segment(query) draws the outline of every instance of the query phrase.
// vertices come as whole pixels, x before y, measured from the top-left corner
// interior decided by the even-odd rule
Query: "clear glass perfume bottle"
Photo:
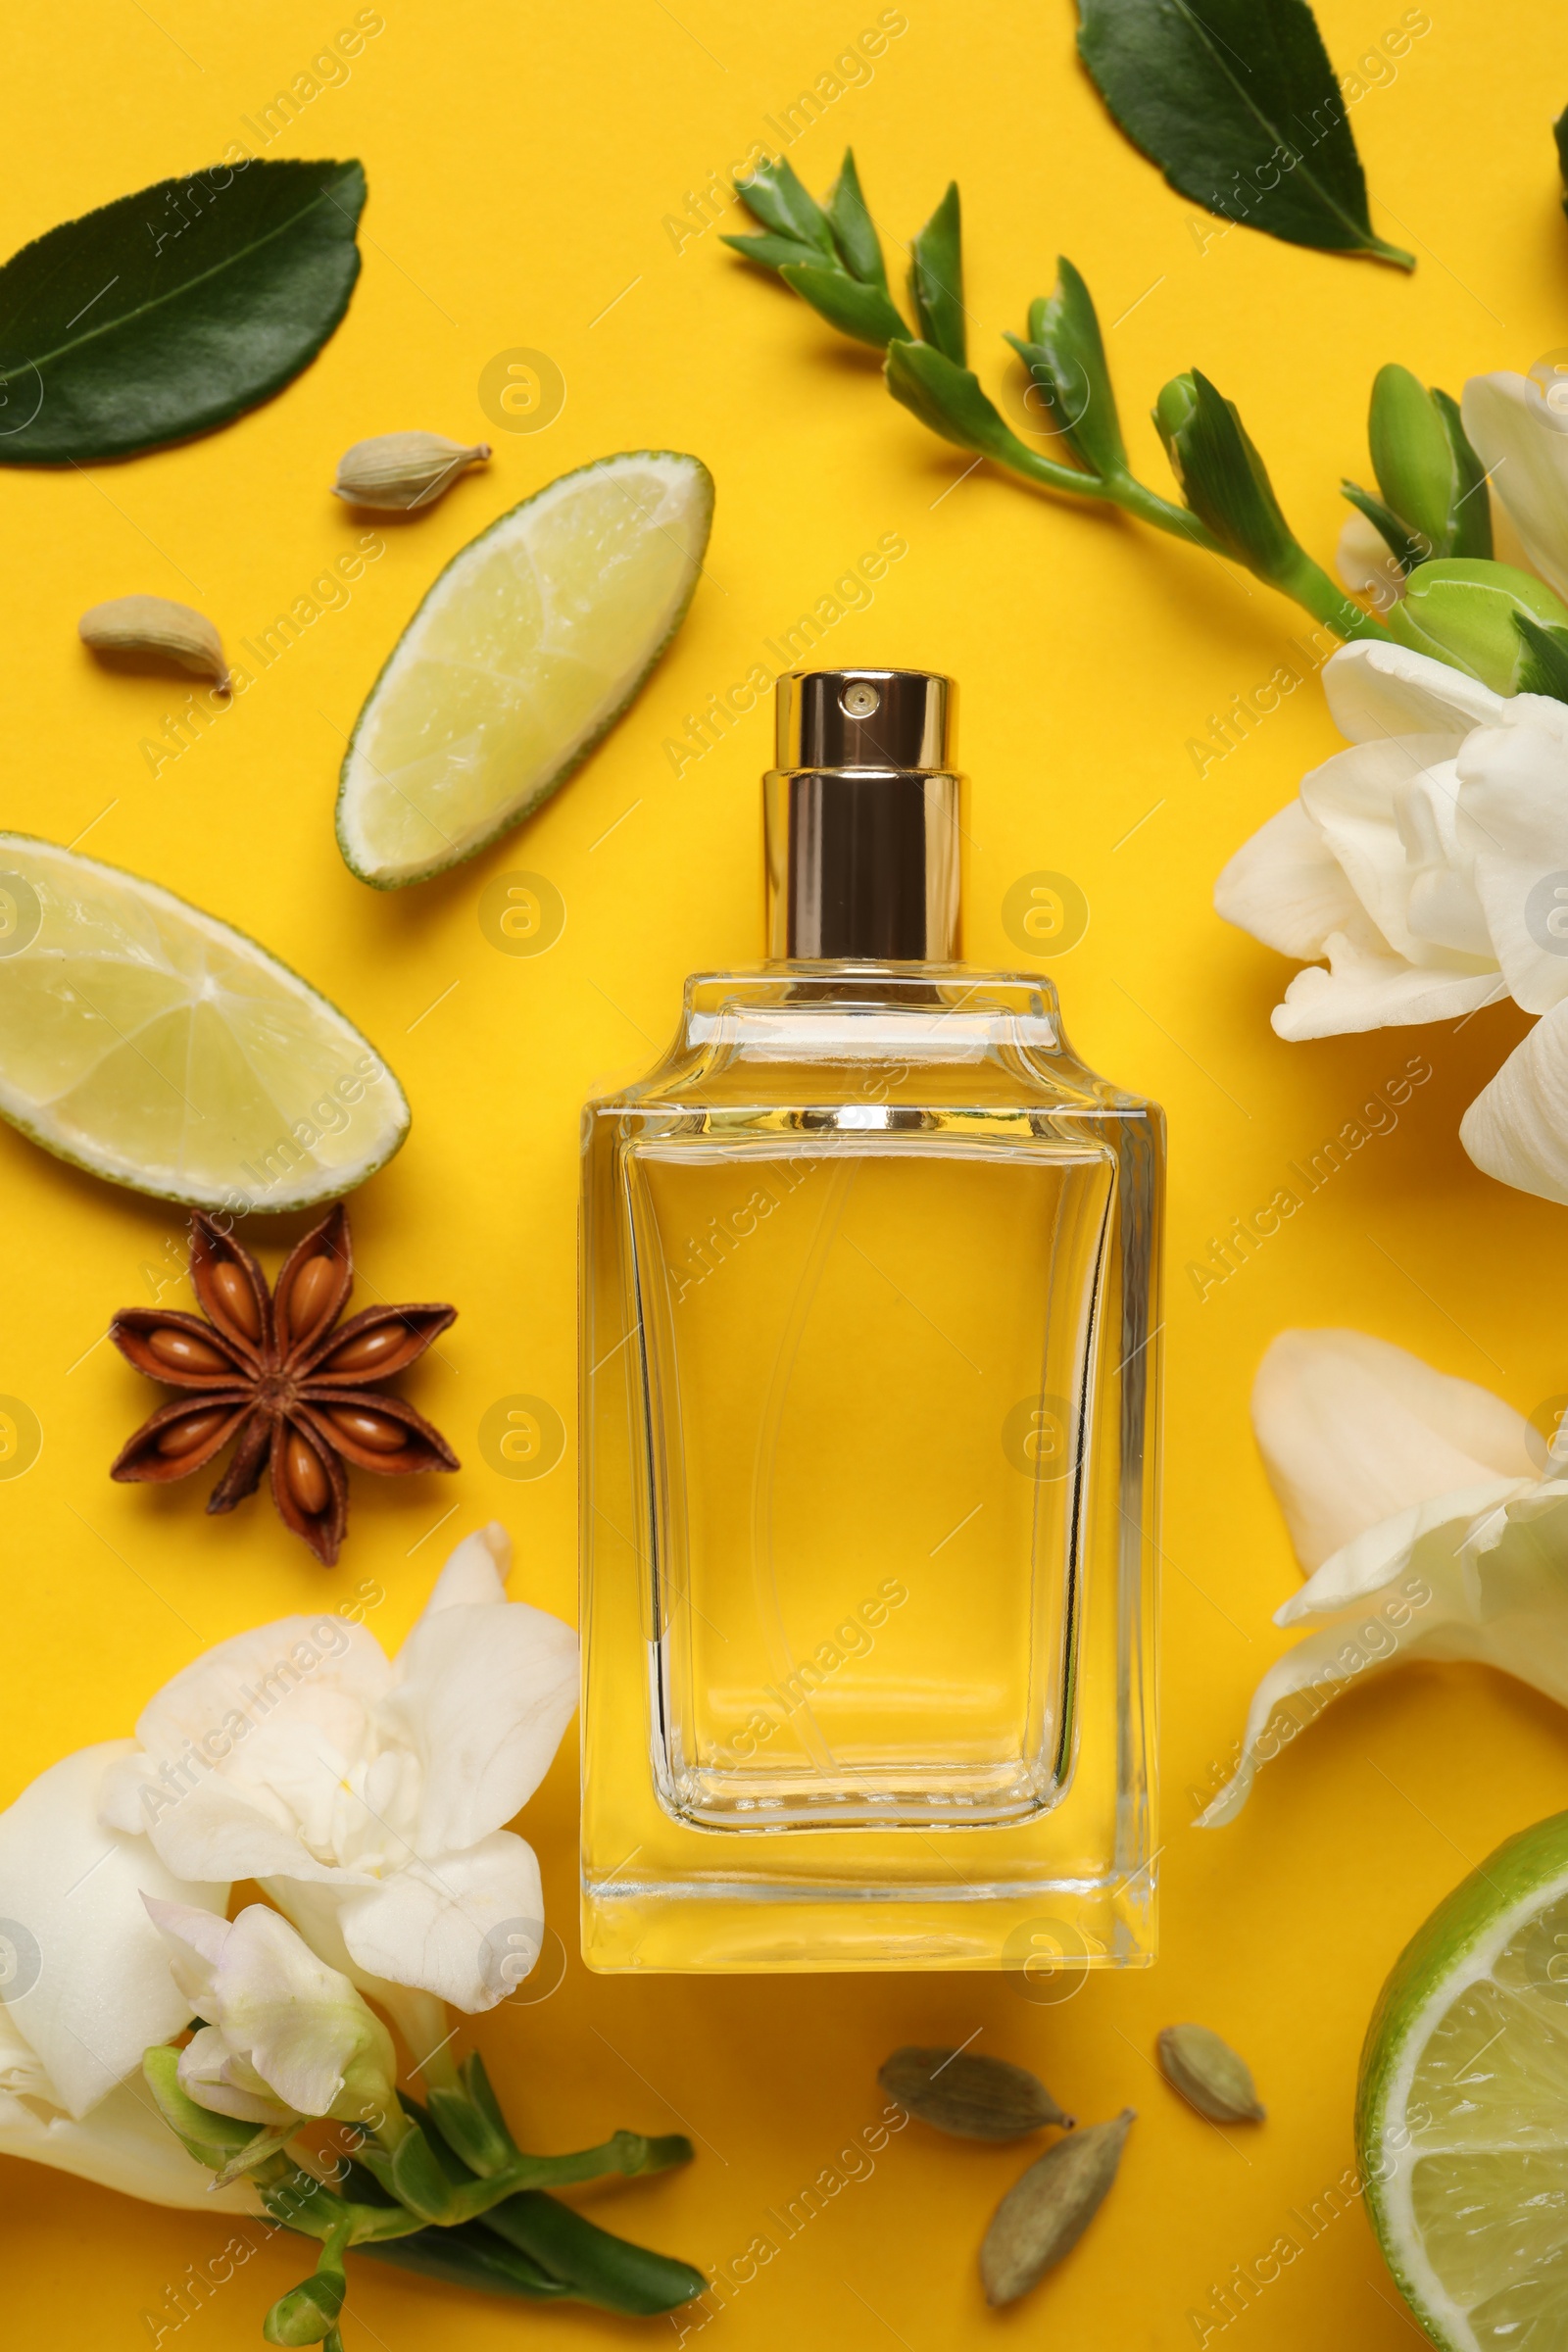
[[[778,765],[764,778],[769,961],[758,969],[690,979],[676,1043],[645,1080],[585,1109],[582,1306],[584,1957],[601,1971],[1013,1967],[1032,1998],[1058,1999],[1086,1968],[1152,1957],[1152,1656],[1157,1461],[1156,1265],[1163,1180],[1162,1114],[1086,1069],[1065,1045],[1049,980],[970,971],[958,963],[962,781],[949,761],[950,681],[921,671],[801,672],[778,681]]]

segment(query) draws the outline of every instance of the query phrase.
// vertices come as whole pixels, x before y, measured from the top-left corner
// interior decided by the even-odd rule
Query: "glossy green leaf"
[[[1328,251],[1363,253],[1411,269],[1414,257],[1379,238],[1371,228],[1364,176],[1339,83],[1305,0],[1080,0],[1079,52],[1115,121],[1178,191],[1222,219],[1250,225],[1285,241]]]
[[[1564,185],[1563,203],[1565,211],[1568,211],[1568,108],[1553,122],[1553,130],[1559,165],[1559,170]]]
[[[922,338],[960,368],[966,363],[966,339],[961,254],[961,215],[957,184],[952,181],[932,217],[912,240],[908,289]]]
[[[185,179],[168,179],[49,230],[0,268],[0,465],[46,465],[118,457],[178,440],[224,423],[280,389],[313,359],[343,317],[361,263],[354,237],[366,190],[359,163],[253,161],[236,172],[219,166]]]

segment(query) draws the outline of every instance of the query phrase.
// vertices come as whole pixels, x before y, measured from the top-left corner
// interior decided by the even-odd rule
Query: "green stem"
[[[1344,640],[1388,638],[1388,631],[1381,620],[1353,602],[1303,551],[1298,550],[1298,560],[1278,578],[1268,583],[1291,596],[1312,616],[1336,632]]]
[[[1220,552],[1212,535],[1200,519],[1188,509],[1166,500],[1127,473],[1107,480],[1105,495],[1130,514],[1188,543],[1213,553]]]

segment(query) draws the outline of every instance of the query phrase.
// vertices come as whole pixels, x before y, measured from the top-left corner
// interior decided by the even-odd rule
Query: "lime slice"
[[[362,1182],[399,1148],[409,1128],[409,1108],[398,1082],[367,1041],[334,1006],[252,940],[151,882],[28,835],[0,832],[0,1114],[51,1152],[112,1181],[190,1205],[282,1211],[332,1199]]]
[[[338,839],[346,862],[363,881],[387,889],[425,879],[471,856],[534,809],[564,781],[634,699],[685,615],[701,566],[711,520],[713,489],[708,470],[693,457],[662,452],[613,456],[563,476],[507,514],[457,555],[440,574],[394,649],[362,710],[343,766],[337,812]]]
[[[1395,2279],[1435,2342],[1453,2352],[1555,2352],[1568,2342],[1568,1812],[1553,1817],[1510,1839],[1441,1904],[1396,1964],[1369,2029],[1363,2053],[1357,2123],[1361,2174],[1372,2218]]]

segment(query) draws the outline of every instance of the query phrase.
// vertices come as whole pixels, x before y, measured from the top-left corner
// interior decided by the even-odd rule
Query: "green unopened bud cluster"
[[[1489,560],[1494,549],[1485,469],[1465,433],[1457,405],[1446,391],[1426,388],[1408,368],[1391,364],[1381,368],[1374,382],[1369,418],[1369,445],[1380,498],[1348,481],[1342,485],[1344,496],[1376,526],[1402,573],[1436,560]]]

